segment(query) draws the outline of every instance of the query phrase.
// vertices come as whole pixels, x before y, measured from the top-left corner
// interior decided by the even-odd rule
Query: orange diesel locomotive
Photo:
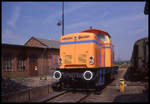
[[[68,34],[60,37],[60,56],[58,60],[58,62],[59,68],[54,72],[53,76],[56,80],[60,80],[57,84],[57,86],[65,88],[94,88],[102,85],[106,82],[112,79],[113,79],[114,72],[113,74],[114,60],[114,49],[112,43],[110,39],[110,35],[106,32],[98,29],[90,29],[77,33]]]

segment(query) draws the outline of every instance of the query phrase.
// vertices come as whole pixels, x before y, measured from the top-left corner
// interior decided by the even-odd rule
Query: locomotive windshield
[[[98,34],[96,35],[99,40],[105,41],[106,39],[105,35],[101,34]]]

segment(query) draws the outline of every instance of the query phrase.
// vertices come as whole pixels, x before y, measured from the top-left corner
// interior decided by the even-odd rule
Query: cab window
[[[101,34],[97,34],[97,38],[100,40],[105,41],[106,39],[105,35]]]

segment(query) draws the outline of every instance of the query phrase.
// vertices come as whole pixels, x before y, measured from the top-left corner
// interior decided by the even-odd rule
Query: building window
[[[25,57],[19,56],[18,59],[18,66],[17,64],[18,68],[17,66],[18,70],[19,71],[24,71],[25,69]]]
[[[37,64],[37,56],[30,56],[30,62],[28,63],[33,64]]]
[[[12,57],[10,56],[4,56],[4,71],[12,71]]]

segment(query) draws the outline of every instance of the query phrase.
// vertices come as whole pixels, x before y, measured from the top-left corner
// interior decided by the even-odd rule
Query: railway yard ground
[[[45,86],[53,83],[54,82],[55,82],[54,78],[53,81],[50,76],[40,77],[39,75],[38,77],[34,77],[20,78],[12,78],[11,80],[9,79],[10,80],[6,79],[2,79],[2,83],[1,85],[2,91],[2,95],[6,95],[6,94],[15,92],[19,90],[19,91],[31,88],[37,88],[35,87]]]
[[[125,88],[124,93],[121,93],[120,90],[120,79],[124,77],[127,71],[127,68],[119,68],[118,71],[118,73],[114,81],[113,81],[106,86],[97,94],[95,92],[89,91],[91,92],[79,91],[63,91],[57,92],[52,90],[51,85],[55,81],[51,79],[50,76],[47,76],[47,79],[40,79],[40,77],[36,77],[20,79],[13,79],[10,81],[6,80],[3,79],[1,83],[2,93],[2,101],[5,102],[48,102],[148,102],[149,100],[148,95],[148,82],[135,81],[125,80]],[[8,101],[9,97],[5,98],[4,95],[9,95],[9,91],[10,92],[12,97],[13,94],[12,93],[17,91],[19,91],[18,92],[22,90],[30,89],[33,88],[37,88],[36,91],[35,89],[36,93],[34,92],[32,96],[31,91],[30,92],[30,97],[27,96],[28,94],[26,96],[26,100],[22,100],[17,101],[18,99],[16,98],[9,100]],[[46,86],[47,90],[42,91],[42,89],[39,96],[36,97],[36,94],[38,90],[40,92],[38,89],[38,88],[42,87]],[[42,94],[46,91],[46,95]],[[15,96],[16,93],[14,93]],[[33,98],[31,97],[34,96]]]

